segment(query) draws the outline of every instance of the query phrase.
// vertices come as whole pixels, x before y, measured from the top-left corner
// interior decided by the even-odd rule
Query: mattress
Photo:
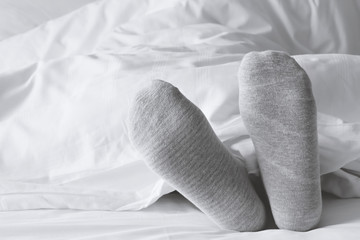
[[[33,210],[9,212],[0,212],[0,229],[1,239],[34,239],[38,240],[47,239],[92,240],[99,239],[180,239],[262,239],[287,239],[301,239],[332,240],[343,239],[354,240],[360,237],[360,199],[340,199],[330,195],[324,195],[323,214],[318,228],[304,233],[270,228],[259,232],[246,232],[242,233],[223,230],[217,226],[193,205],[178,193],[174,192],[165,196],[148,208],[138,211],[126,211],[122,212],[106,211],[47,210]]]

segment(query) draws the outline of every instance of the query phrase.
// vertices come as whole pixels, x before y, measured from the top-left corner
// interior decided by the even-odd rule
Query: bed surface
[[[358,239],[360,235],[360,199],[339,199],[329,195],[324,195],[324,212],[318,229],[303,233],[274,229],[253,233],[242,233],[221,230],[187,200],[178,193],[171,193],[163,197],[153,205],[140,211],[127,211],[123,212],[103,211],[50,210],[35,210],[0,212],[0,231],[1,239],[35,239],[39,240],[46,239],[156,239],[243,239],[293,239],[315,239],[319,240],[344,239]]]

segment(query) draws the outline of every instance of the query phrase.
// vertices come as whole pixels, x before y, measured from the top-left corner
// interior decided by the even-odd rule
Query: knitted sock
[[[223,228],[238,231],[254,231],[262,229],[265,223],[265,211],[262,203],[250,183],[246,170],[239,159],[234,158],[230,152],[226,149],[217,137],[202,112],[178,91],[179,90],[170,84],[156,79],[148,86],[138,92],[130,108],[129,121],[129,136],[136,149],[142,154],[147,165],[194,204],[216,223]]]
[[[319,164],[317,152],[317,139],[316,108],[314,99],[312,94],[311,83],[307,75],[294,59],[284,53],[271,51],[258,53],[253,52],[244,56],[238,73],[240,94],[239,95],[240,113],[248,130],[254,144],[262,177],[275,221],[278,227],[291,230],[304,231],[311,229],[318,223],[321,214],[322,206],[320,184]]]

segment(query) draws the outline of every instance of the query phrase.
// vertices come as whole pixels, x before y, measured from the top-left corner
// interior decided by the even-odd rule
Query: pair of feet
[[[312,229],[318,222],[321,214],[321,200],[319,166],[317,148],[316,108],[308,76],[295,60],[286,54],[279,52],[268,51],[264,52],[253,52],[244,56],[238,73],[240,113],[254,143],[262,178],[275,222],[279,228],[300,231]],[[222,228],[239,231],[256,231],[264,228],[267,216],[263,201],[259,197],[249,179],[246,169],[238,159],[234,158],[217,137],[202,112],[179,92],[177,88],[166,82],[156,80],[137,93],[130,110],[129,119],[129,136],[136,149],[142,154],[148,166],[193,203]]]

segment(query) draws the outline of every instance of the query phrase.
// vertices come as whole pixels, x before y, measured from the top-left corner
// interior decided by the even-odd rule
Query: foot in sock
[[[217,224],[226,229],[240,231],[254,231],[261,230],[265,223],[265,212],[263,204],[255,192],[249,180],[246,170],[240,161],[232,156],[216,136],[204,115],[199,109],[180,93],[178,89],[168,83],[156,79],[148,86],[138,92],[131,106],[129,116],[129,135],[133,144],[142,155],[148,166],[193,203]]]
[[[291,56],[281,52],[267,51],[265,52],[251,52],[244,56],[238,73],[239,85],[239,102],[240,112],[254,145],[262,177],[270,203],[271,209],[276,223],[279,228],[300,231],[305,231],[314,227],[319,222],[322,206],[320,184],[319,165],[317,149],[316,107],[311,88],[311,83],[306,73]]]

